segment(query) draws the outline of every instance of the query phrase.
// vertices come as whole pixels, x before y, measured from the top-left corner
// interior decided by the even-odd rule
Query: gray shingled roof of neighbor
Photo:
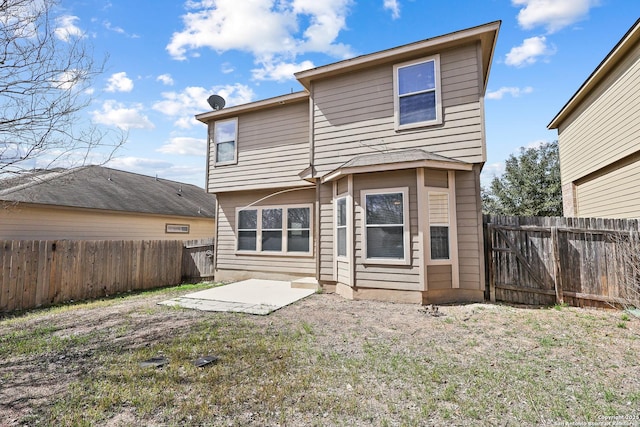
[[[22,174],[13,178],[0,180],[0,201],[12,203],[26,203],[153,214],[209,218],[215,217],[215,196],[194,185],[93,165],[71,169],[55,169]]]

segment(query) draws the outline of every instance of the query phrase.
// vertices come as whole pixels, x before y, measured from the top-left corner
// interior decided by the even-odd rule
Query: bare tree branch
[[[116,149],[124,143],[126,135],[121,132],[100,129],[79,114],[93,101],[88,93],[94,79],[103,72],[104,62],[95,64],[92,52],[83,35],[71,34],[57,27],[53,11],[59,0],[0,0],[0,177],[33,168],[36,161],[41,168],[56,166],[76,166],[88,162],[90,153],[99,148],[103,155],[102,162],[108,160]]]

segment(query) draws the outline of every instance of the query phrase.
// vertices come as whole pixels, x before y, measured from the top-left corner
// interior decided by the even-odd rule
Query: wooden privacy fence
[[[637,247],[639,223],[635,220],[550,217],[510,217],[484,215],[488,291],[490,300],[535,305],[567,304],[577,306],[607,306],[624,304],[628,301],[629,277],[637,281],[637,266],[630,265],[629,260],[638,260]]]
[[[0,241],[0,313],[33,308],[69,301],[91,299],[136,290],[142,290],[179,284],[185,276],[191,279],[200,279],[200,270],[209,275],[213,263],[211,259],[197,252],[196,243],[192,241],[191,249],[180,240],[113,241],[76,241],[68,240],[46,241]],[[212,248],[212,241],[208,241],[208,248]]]
[[[207,239],[183,241],[184,246],[182,258],[182,278],[184,281],[193,280],[197,280],[213,278],[214,274],[214,238]]]

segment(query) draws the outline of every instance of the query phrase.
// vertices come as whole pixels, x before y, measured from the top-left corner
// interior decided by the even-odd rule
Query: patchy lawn
[[[72,306],[35,311],[17,317],[0,319],[0,425],[317,425],[532,425],[544,423],[587,422],[632,425],[640,424],[640,319],[615,311],[559,307],[535,309],[486,304],[441,306],[436,314],[419,306],[365,301],[349,301],[333,294],[316,294],[264,317],[240,314],[208,313],[158,306],[157,302],[202,288],[191,286]],[[170,363],[162,368],[141,368],[138,363],[155,356],[165,356]],[[198,369],[190,362],[205,354],[219,357],[216,363]]]

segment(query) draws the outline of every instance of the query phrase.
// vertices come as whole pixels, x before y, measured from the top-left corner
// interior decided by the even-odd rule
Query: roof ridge
[[[25,189],[46,183],[54,179],[66,176],[78,172],[83,169],[90,167],[88,166],[82,166],[69,169],[64,169],[59,172],[55,169],[46,169],[42,170],[43,173],[39,175],[34,173],[31,175],[23,175],[22,177],[27,181],[0,191],[0,196],[6,195]]]

